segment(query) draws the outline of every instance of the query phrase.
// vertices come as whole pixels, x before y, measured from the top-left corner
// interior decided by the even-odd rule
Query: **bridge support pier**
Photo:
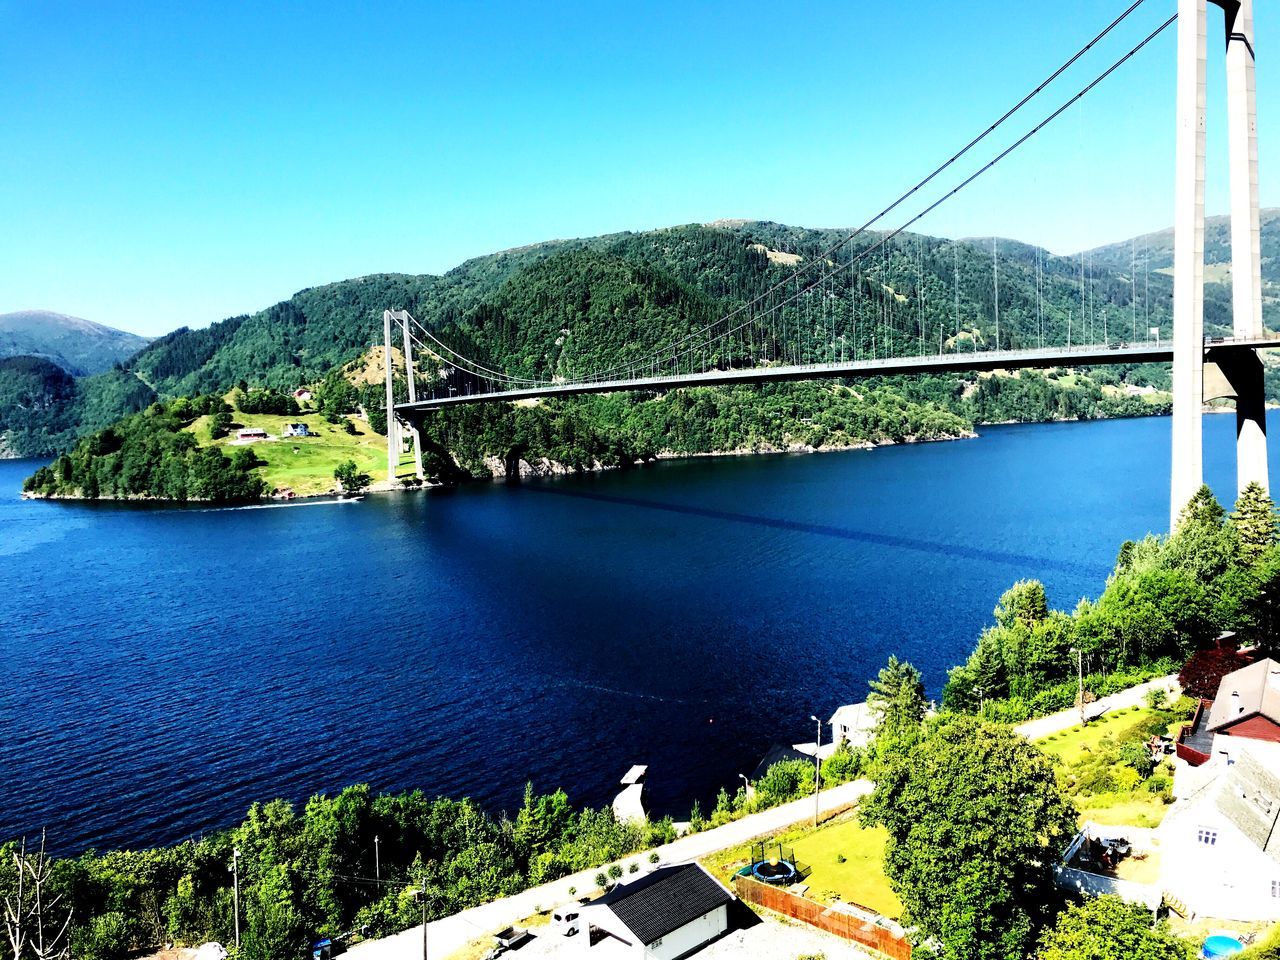
[[[1237,494],[1252,482],[1257,482],[1265,489],[1269,489],[1265,418],[1264,369],[1255,349],[1246,348],[1218,348],[1207,351],[1205,364],[1204,399],[1230,398],[1235,400],[1237,433]]]
[[[386,423],[387,437],[387,483],[394,484],[396,480],[401,445],[398,430],[398,423],[394,407],[392,347],[392,311],[384,309],[384,359],[387,419]]]
[[[1202,405],[1207,398],[1234,396],[1237,404],[1237,479],[1240,490],[1251,480],[1267,485],[1266,437],[1261,364],[1253,350],[1218,350],[1211,359],[1207,390],[1203,332],[1207,0],[1178,0],[1173,353],[1173,395],[1170,530],[1174,529],[1182,509],[1203,483],[1202,440]],[[1211,0],[1224,9],[1227,44],[1226,66],[1232,227],[1233,324],[1235,337],[1262,336],[1256,121],[1252,0]]]

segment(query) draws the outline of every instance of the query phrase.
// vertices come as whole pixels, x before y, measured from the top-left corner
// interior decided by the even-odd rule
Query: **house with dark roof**
[[[728,931],[728,905],[736,898],[697,862],[659,868],[631,882],[623,884],[581,908],[581,927],[590,934],[582,939],[588,946],[589,955],[603,959],[606,955],[644,960],[678,960],[689,956]]]
[[[1214,753],[1230,752],[1231,743],[1221,743],[1219,738],[1235,738],[1280,744],[1280,664],[1271,659],[1263,659],[1226,675],[1220,682],[1215,698],[1211,701],[1201,701],[1191,722],[1183,729],[1178,739],[1178,756],[1194,766],[1207,762]]]

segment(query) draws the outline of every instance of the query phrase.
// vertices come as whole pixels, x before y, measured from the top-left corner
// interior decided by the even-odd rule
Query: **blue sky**
[[[904,4],[648,3],[139,3],[0,0],[0,225],[0,312],[41,306],[151,335],[260,309],[304,287],[377,271],[441,272],[472,256],[536,241],[731,217],[768,219],[810,226],[856,226],[983,128],[1127,5],[1121,0],[1074,0],[1021,4],[927,0]],[[920,224],[925,233],[1015,236],[1064,253],[1165,227],[1172,221],[1174,32],[1172,28],[1131,64],[976,186]],[[1263,205],[1280,204],[1273,173],[1280,148],[1280,78],[1265,51],[1280,48],[1280,9],[1263,2],[1258,11],[1261,182]],[[1173,0],[1147,0],[1126,26],[1019,116],[1018,133],[1071,94],[1174,11]],[[1210,8],[1210,213],[1226,209],[1219,13]]]

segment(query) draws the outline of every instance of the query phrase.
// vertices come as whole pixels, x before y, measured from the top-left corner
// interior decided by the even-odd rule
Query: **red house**
[[[1220,682],[1216,697],[1212,701],[1201,700],[1191,723],[1183,727],[1177,741],[1177,754],[1195,767],[1208,761],[1214,752],[1214,740],[1220,736],[1280,743],[1280,664],[1271,659],[1263,659],[1226,675]]]

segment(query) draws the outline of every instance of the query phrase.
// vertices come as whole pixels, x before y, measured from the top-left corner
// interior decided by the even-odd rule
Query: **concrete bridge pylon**
[[[1268,487],[1262,365],[1252,347],[1211,347],[1206,355],[1203,316],[1204,284],[1204,212],[1206,125],[1207,0],[1178,0],[1177,79],[1177,115],[1175,190],[1172,467],[1170,530],[1176,524],[1179,513],[1203,483],[1202,410],[1204,401],[1227,396],[1236,399],[1238,491],[1253,481]],[[1226,40],[1227,113],[1231,212],[1233,309],[1234,339],[1262,337],[1256,93],[1252,0],[1210,0],[1223,9]]]

